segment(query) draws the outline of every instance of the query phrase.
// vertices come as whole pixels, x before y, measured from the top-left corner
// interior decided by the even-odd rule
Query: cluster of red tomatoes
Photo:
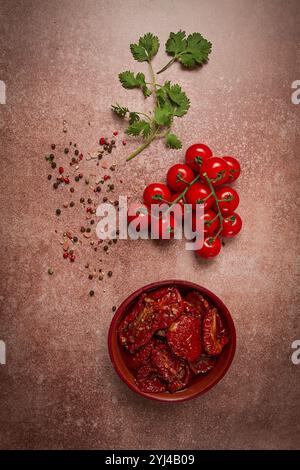
[[[147,228],[152,223],[151,229],[157,238],[168,238],[167,233],[171,237],[174,230],[174,215],[170,214],[169,218],[162,217],[151,222],[150,211],[150,205],[166,203],[170,205],[176,202],[181,205],[183,214],[184,203],[190,204],[194,210],[197,204],[204,204],[203,220],[204,224],[204,243],[202,249],[195,251],[200,257],[209,258],[218,255],[221,249],[220,237],[233,237],[238,234],[242,226],[242,221],[240,217],[235,211],[239,203],[239,197],[237,191],[228,185],[236,181],[240,174],[240,166],[238,160],[230,156],[219,157],[213,156],[212,152],[209,147],[203,144],[194,144],[187,149],[185,157],[185,163],[176,164],[169,169],[167,175],[167,184],[159,183],[151,183],[145,189],[143,195],[143,204],[136,204],[133,209],[132,205],[130,214],[134,208],[136,214],[128,216],[128,222],[138,218],[141,230]],[[195,213],[192,214],[193,225],[195,228]]]

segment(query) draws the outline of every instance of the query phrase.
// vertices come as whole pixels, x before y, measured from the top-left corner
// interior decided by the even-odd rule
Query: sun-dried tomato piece
[[[205,356],[200,356],[197,360],[189,363],[189,365],[192,371],[196,374],[204,374],[211,370],[216,364],[216,359],[214,358],[209,357]]]
[[[159,311],[158,325],[158,329],[164,329],[169,327],[171,323],[183,313],[183,304],[182,299],[180,293],[176,287],[172,287],[165,288],[159,289],[150,294],[148,297],[156,301],[156,304]]]
[[[191,376],[189,368],[185,361],[176,357],[169,348],[167,344],[160,343],[156,345],[151,354],[152,363],[159,375],[163,380],[167,382],[167,386],[169,391],[173,393],[178,390],[185,388],[189,382]]]
[[[167,334],[167,341],[172,351],[178,356],[189,361],[194,361],[199,357],[202,351],[201,342],[201,319],[190,314],[182,314],[169,328]]]
[[[119,328],[119,337],[121,344],[127,348],[131,353],[149,342],[157,327],[157,319],[158,313],[155,300],[148,299],[146,295],[142,295],[129,314],[124,319]]]
[[[165,383],[159,378],[157,374],[157,370],[150,365],[145,365],[139,369],[136,379],[137,384],[142,391],[152,393],[164,392],[167,388]]]
[[[129,354],[129,357],[127,363],[128,366],[133,369],[137,369],[142,366],[146,364],[150,361],[150,356],[155,343],[154,340],[150,340],[147,344],[143,346],[133,354]]]
[[[179,376],[169,383],[168,384],[168,390],[172,393],[183,389],[189,384],[192,377],[192,375],[190,369],[186,363],[181,371]]]
[[[135,351],[144,345],[148,343],[151,338],[157,330],[168,328],[171,323],[183,312],[182,300],[179,291],[175,288],[160,289],[149,294],[143,294],[131,311],[122,322],[119,328],[119,336],[121,344],[127,348],[131,352]]]
[[[207,300],[200,294],[200,292],[199,292],[195,290],[191,291],[186,295],[185,300],[195,308],[200,314],[204,315],[211,307],[211,306]]]
[[[206,352],[209,356],[214,356],[219,355],[222,351],[223,347],[228,343],[229,339],[225,333],[225,329],[223,328],[220,330],[222,323],[216,308],[212,308],[208,311],[207,311],[204,317],[202,331],[203,329],[203,342],[204,348]]]

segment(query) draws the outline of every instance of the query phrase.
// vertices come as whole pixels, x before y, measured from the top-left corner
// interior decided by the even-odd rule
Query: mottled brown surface
[[[1,33],[0,78],[7,84],[7,105],[0,106],[1,134],[1,297],[0,338],[7,344],[7,366],[0,366],[0,448],[100,448],[113,449],[136,448],[224,448],[275,448],[296,449],[300,443],[299,366],[292,365],[290,358],[292,341],[300,338],[298,270],[299,256],[297,227],[299,190],[299,106],[292,105],[290,97],[292,80],[299,79],[299,1],[131,1],[2,1],[0,5],[0,29]],[[170,32],[182,28],[189,32],[200,31],[213,41],[213,53],[209,64],[199,72],[183,72],[178,65],[164,75],[180,82],[193,103],[186,118],[176,121],[176,130],[183,137],[184,148],[196,141],[204,141],[218,154],[230,153],[239,157],[244,172],[237,186],[241,196],[240,213],[244,220],[244,230],[238,239],[226,244],[221,257],[212,262],[199,261],[178,242],[160,246],[151,242],[120,242],[105,261],[107,267],[113,267],[114,276],[97,287],[94,299],[88,296],[89,285],[81,258],[71,265],[62,261],[58,235],[53,230],[63,231],[67,222],[76,227],[80,209],[75,208],[71,217],[58,220],[53,212],[62,199],[61,193],[54,192],[46,180],[48,170],[43,157],[52,141],[59,143],[60,150],[68,140],[76,140],[85,152],[94,147],[100,135],[121,127],[113,120],[109,108],[112,101],[119,101],[148,109],[138,91],[124,92],[118,82],[116,73],[129,68],[139,70],[145,68],[131,60],[128,45],[148,30],[158,34],[163,44]],[[231,311],[236,324],[238,340],[236,358],[226,377],[208,394],[193,401],[173,406],[149,402],[133,394],[117,377],[109,362],[106,341],[113,303],[118,305],[130,292],[149,282],[168,278],[181,278],[200,283],[219,295]],[[112,160],[118,163],[117,175],[122,175],[124,184],[117,192],[139,198],[145,184],[164,177],[167,167],[183,158],[183,152],[168,151],[159,141],[131,164],[124,164],[125,155],[134,145],[120,146]],[[154,61],[156,70],[167,61],[163,51]],[[62,119],[68,120],[68,135],[62,133]],[[50,264],[56,272],[50,278],[46,272]]]

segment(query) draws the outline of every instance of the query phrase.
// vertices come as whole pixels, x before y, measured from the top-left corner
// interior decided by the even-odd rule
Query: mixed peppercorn
[[[117,243],[117,238],[106,241],[97,238],[96,231],[96,207],[103,202],[109,202],[118,207],[119,202],[104,194],[114,195],[117,175],[112,183],[112,174],[116,169],[116,164],[111,162],[111,155],[116,146],[116,137],[119,131],[112,131],[112,138],[100,137],[98,149],[84,156],[75,143],[71,142],[60,151],[55,143],[50,144],[51,152],[44,157],[49,164],[51,173],[47,174],[47,180],[51,182],[53,190],[62,190],[63,195],[66,200],[62,201],[61,205],[55,208],[55,214],[57,218],[63,217],[68,210],[78,206],[82,212],[82,218],[76,230],[65,229],[62,233],[60,243],[62,247],[62,258],[73,263],[77,260],[77,256],[80,252],[87,256],[83,246],[89,246],[94,253],[101,249],[104,254],[108,255],[111,247]],[[105,270],[102,258],[92,264],[101,263],[102,268],[96,268],[88,262],[83,263],[88,272],[87,279],[95,281],[102,281],[113,276],[113,271],[109,269]],[[87,170],[89,161],[95,161],[97,171]],[[89,290],[89,296],[95,296],[95,288]],[[67,201],[66,191],[71,194],[71,200]],[[47,273],[51,276],[54,272],[50,266]],[[66,132],[66,123],[63,131]],[[123,146],[127,143],[122,141]],[[110,160],[105,161],[105,157]]]

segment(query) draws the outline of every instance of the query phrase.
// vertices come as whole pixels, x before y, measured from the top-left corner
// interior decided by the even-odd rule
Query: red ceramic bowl
[[[120,378],[127,384],[130,389],[142,396],[156,401],[172,403],[188,400],[206,392],[218,383],[228,370],[231,364],[235,353],[236,345],[236,336],[235,327],[231,316],[228,310],[221,300],[214,294],[205,288],[191,282],[180,280],[167,280],[153,283],[145,286],[132,293],[118,308],[112,320],[108,335],[108,345],[110,357],[113,365]],[[218,358],[216,366],[212,370],[206,374],[195,377],[187,388],[172,394],[168,392],[154,393],[149,393],[141,391],[136,384],[132,370],[127,367],[126,362],[126,355],[128,354],[120,344],[118,338],[118,329],[121,322],[142,293],[149,292],[165,286],[175,286],[184,294],[191,290],[197,290],[207,298],[212,304],[216,306],[229,333],[230,342],[224,349]]]

